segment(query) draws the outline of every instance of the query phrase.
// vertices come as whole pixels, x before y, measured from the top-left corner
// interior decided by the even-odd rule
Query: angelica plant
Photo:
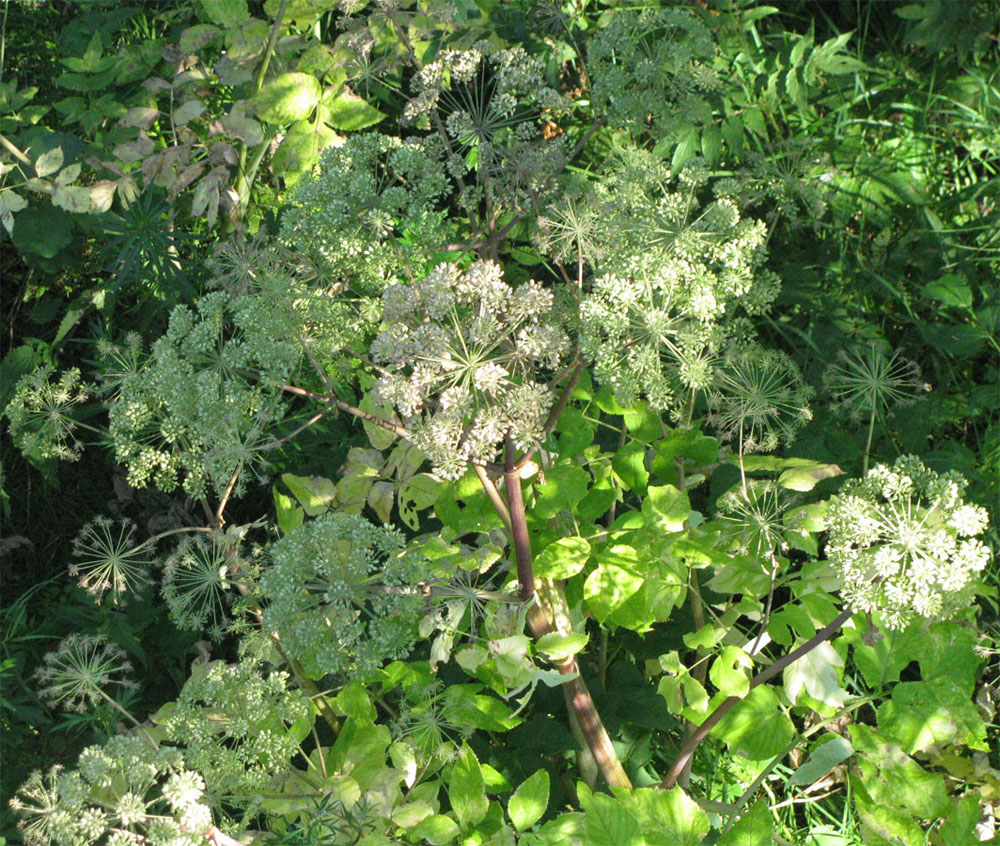
[[[89,708],[101,702],[107,702],[122,710],[107,691],[111,689],[131,690],[137,686],[131,678],[132,667],[123,649],[101,635],[87,635],[75,633],[63,638],[57,649],[46,654],[35,676],[42,685],[39,691],[41,698],[52,705],[83,713]]]
[[[390,527],[377,527],[357,515],[326,513],[296,528],[274,544],[269,551],[270,566],[265,567],[260,579],[260,591],[267,604],[262,618],[269,630],[277,633],[286,652],[302,665],[309,677],[319,678],[328,673],[347,673],[364,679],[384,662],[405,656],[415,637],[416,623],[424,599],[412,588],[420,581],[421,571],[418,558],[404,552],[402,534]]]
[[[845,599],[856,609],[877,613],[887,628],[902,628],[914,618],[939,619],[953,614],[970,604],[977,577],[990,559],[990,551],[977,536],[985,531],[988,519],[985,509],[965,502],[962,495],[967,482],[957,473],[938,474],[928,468],[916,456],[902,456],[891,466],[877,465],[862,479],[850,481],[831,503],[827,515],[830,535],[827,547],[828,558],[842,580]]]
[[[732,201],[720,200],[702,205],[696,192],[704,177],[694,166],[675,177],[662,163],[645,151],[629,148],[621,151],[615,168],[595,187],[596,199],[606,210],[606,233],[598,273],[581,305],[581,350],[593,363],[594,375],[613,389],[619,402],[627,406],[644,396],[657,411],[674,411],[681,419],[690,418],[689,406],[693,395],[708,389],[712,382],[715,362],[730,343],[753,334],[738,312],[751,315],[765,312],[779,289],[776,278],[764,268],[766,230],[761,222],[744,219]]]
[[[55,368],[46,364],[21,378],[9,403],[3,411],[8,420],[11,435],[15,443],[23,453],[41,459],[78,460],[83,447],[75,433],[79,426],[95,431],[99,431],[80,423],[73,415],[74,408],[85,402],[91,389],[83,383],[80,370],[74,367],[64,371],[54,380]]]
[[[410,439],[429,457],[437,474],[455,480],[465,473],[467,462],[492,463],[508,436],[522,451],[533,448],[543,436],[543,426],[554,398],[547,384],[537,377],[556,371],[569,358],[570,341],[562,327],[550,320],[554,294],[534,281],[513,288],[504,281],[501,268],[494,262],[478,261],[464,271],[454,264],[442,264],[414,284],[391,286],[383,296],[385,327],[371,345],[371,359],[385,370],[372,391],[379,402],[398,409]]]
[[[236,471],[252,468],[262,461],[266,441],[261,434],[285,414],[285,404],[279,388],[299,364],[302,347],[288,336],[287,327],[262,298],[213,292],[200,299],[194,309],[182,305],[173,310],[166,334],[154,343],[151,355],[142,368],[123,382],[109,412],[109,431],[118,458],[128,467],[128,483],[139,488],[151,484],[168,493],[180,485],[188,496],[202,496],[210,487],[222,495]],[[237,492],[246,484],[239,480]]]
[[[149,571],[151,561],[150,550],[147,544],[135,542],[137,527],[130,519],[117,524],[108,517],[98,516],[83,528],[73,542],[73,559],[68,569],[70,575],[77,578],[81,587],[100,602],[105,595],[110,595],[112,602],[116,604],[129,595],[137,592],[150,582]]]

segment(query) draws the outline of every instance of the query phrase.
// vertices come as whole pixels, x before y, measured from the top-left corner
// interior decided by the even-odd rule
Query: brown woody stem
[[[669,789],[673,787],[684,770],[698,745],[738,702],[742,701],[741,697],[730,696],[721,703],[716,708],[685,741],[678,755],[661,783],[662,789]],[[854,613],[850,608],[845,608],[833,621],[796,649],[776,661],[751,679],[749,685],[750,690],[766,682],[781,672],[788,666],[834,635]]]
[[[632,787],[609,737],[575,658],[571,657],[554,663],[559,672],[572,678],[561,685],[570,715],[580,732],[603,777],[609,786]],[[514,446],[508,435],[505,456],[507,500],[520,589],[519,596],[524,601],[532,601],[527,620],[536,640],[556,630],[541,604],[533,601],[535,590],[532,555],[518,465],[514,460]]]

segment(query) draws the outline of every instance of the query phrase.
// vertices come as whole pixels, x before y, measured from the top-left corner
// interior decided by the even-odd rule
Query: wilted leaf
[[[229,114],[221,118],[221,123],[225,130],[248,146],[253,147],[262,143],[264,136],[263,130],[259,122],[245,113],[247,102],[242,100],[234,103]]]
[[[123,143],[114,148],[113,153],[120,160],[124,162],[132,162],[142,160],[151,154],[155,148],[155,144],[144,132],[140,131],[138,138],[133,141]]]
[[[202,115],[205,111],[205,106],[198,98],[193,98],[186,101],[179,107],[174,110],[172,115],[175,126],[183,126],[192,120]]]
[[[43,178],[57,171],[62,167],[64,159],[64,155],[61,147],[55,147],[39,156],[35,163],[35,172],[39,178]]]

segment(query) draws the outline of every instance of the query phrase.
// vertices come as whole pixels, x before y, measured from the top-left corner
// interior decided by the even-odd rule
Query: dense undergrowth
[[[0,14],[0,272],[3,276],[0,679],[3,842],[146,844],[759,844],[961,846],[994,840],[1000,795],[997,564],[1000,470],[999,12],[991,2],[644,4],[467,0],[191,0],[172,2],[6,2]]]

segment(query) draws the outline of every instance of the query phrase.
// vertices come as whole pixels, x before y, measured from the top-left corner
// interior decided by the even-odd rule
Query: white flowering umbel
[[[341,146],[331,146],[322,153],[317,173],[301,181],[284,213],[281,238],[287,244],[312,260],[329,276],[362,291],[379,293],[410,266],[420,266],[422,252],[455,239],[438,204],[451,187],[444,167],[444,153],[436,139],[401,139],[372,132],[353,135]]]
[[[201,298],[194,309],[180,305],[172,311],[167,332],[154,343],[150,358],[140,370],[124,380],[109,412],[110,432],[118,459],[128,467],[128,482],[137,488],[151,484],[168,493],[181,484],[185,493],[193,497],[203,496],[210,485],[220,495],[237,469],[259,466],[268,444],[268,428],[285,413],[280,386],[286,382],[301,358],[301,346],[289,335],[287,326],[261,298],[214,292]]]
[[[203,775],[215,802],[231,801],[245,808],[257,801],[268,782],[278,773],[286,771],[292,758],[300,752],[296,724],[307,725],[310,717],[309,698],[299,690],[290,688],[288,673],[275,671],[269,672],[261,662],[245,658],[237,664],[215,661],[195,667],[175,704],[158,718],[167,740],[183,746],[185,765]]]
[[[503,281],[501,267],[492,261],[478,261],[464,271],[452,264],[440,264],[425,278],[410,285],[394,285],[383,296],[385,326],[371,346],[371,357],[385,372],[373,388],[377,402],[397,407],[412,441],[430,458],[438,475],[455,480],[464,473],[467,461],[492,462],[509,433],[520,450],[529,449],[542,437],[543,426],[553,399],[548,385],[535,379],[541,372],[557,370],[570,352],[570,340],[561,328],[550,321],[553,293],[532,280],[514,289]]]
[[[970,603],[977,573],[982,572],[990,557],[989,549],[976,537],[986,529],[988,520],[985,509],[965,503],[961,497],[967,481],[957,473],[938,474],[928,469],[914,456],[902,456],[890,467],[879,464],[862,479],[849,482],[831,503],[826,516],[830,534],[826,554],[844,583],[844,598],[856,609],[879,613],[887,628],[904,628],[914,616],[934,619],[949,616]]]
[[[662,163],[641,149],[622,151],[616,169],[597,186],[593,203],[605,209],[599,273],[581,307],[583,352],[594,364],[595,377],[612,387],[621,404],[630,405],[643,394],[657,411],[671,409],[690,392],[705,390],[713,378],[713,361],[730,340],[748,331],[743,321],[733,315],[741,307],[748,315],[765,312],[778,290],[776,277],[764,270],[766,230],[762,222],[742,219],[738,207],[724,199],[702,206],[695,195],[701,175],[695,170],[681,172],[676,189],[668,187],[675,179]]]
[[[391,527],[378,527],[357,515],[327,513],[296,528],[274,544],[270,552],[271,564],[262,574],[260,588],[267,605],[263,618],[268,629],[277,633],[287,655],[300,662],[307,675],[318,679],[328,673],[348,673],[354,678],[365,678],[387,661],[406,657],[415,637],[417,620],[423,608],[423,598],[416,586],[423,572],[415,555],[400,554],[405,541],[400,533]]]
[[[76,846],[98,842],[114,846],[200,846],[205,842],[204,833],[213,826],[210,809],[201,802],[204,782],[198,774],[185,770],[181,750],[166,747],[156,748],[137,735],[117,735],[101,746],[91,746],[81,753],[76,769],[66,771],[56,765],[46,773],[34,772],[11,801],[11,806],[20,816],[19,828],[27,845],[35,846]]]

